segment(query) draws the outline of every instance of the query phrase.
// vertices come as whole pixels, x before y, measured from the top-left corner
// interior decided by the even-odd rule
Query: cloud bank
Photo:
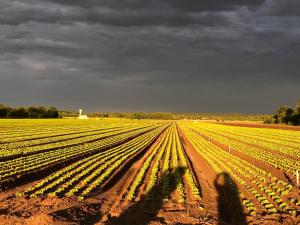
[[[13,105],[41,104],[58,106],[65,109],[82,107],[88,110],[111,111],[178,111],[269,113],[282,104],[293,104],[300,95],[300,66],[299,62],[300,48],[300,6],[298,0],[230,0],[226,1],[208,0],[199,1],[169,0],[126,0],[122,1],[112,0],[2,0],[0,4],[0,102]]]

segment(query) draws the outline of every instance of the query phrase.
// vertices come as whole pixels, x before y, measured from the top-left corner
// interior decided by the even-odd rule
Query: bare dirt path
[[[213,185],[215,179],[217,175],[215,172],[208,163],[208,162],[201,157],[193,147],[192,145],[186,137],[181,130],[179,126],[177,126],[177,127],[181,141],[186,153],[200,184],[202,195],[204,206],[206,210],[214,215],[217,213],[217,203],[216,199],[218,194]]]

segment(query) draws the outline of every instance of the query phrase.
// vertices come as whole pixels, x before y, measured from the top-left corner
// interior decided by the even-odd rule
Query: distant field
[[[29,120],[7,120],[0,120],[0,224],[178,224],[300,224],[300,190],[296,182],[297,172],[300,168],[300,131],[254,127],[250,124],[233,124],[227,125],[207,122],[181,121],[114,119],[85,120],[67,119]]]
[[[289,130],[293,130],[300,131],[300,126],[295,126],[279,124],[263,124],[263,121],[228,121],[226,122],[217,122],[220,124],[235,126],[258,128],[263,128],[276,129]]]

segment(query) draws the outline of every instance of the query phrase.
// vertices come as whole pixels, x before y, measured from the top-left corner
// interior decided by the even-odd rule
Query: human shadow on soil
[[[218,225],[223,225],[227,224],[236,225],[245,225],[247,224],[245,215],[244,214],[242,205],[239,198],[237,185],[236,184],[233,180],[228,173],[219,173],[216,177],[214,184],[216,189],[218,192]]]
[[[169,173],[167,172],[162,175],[158,183],[145,194],[142,199],[135,203],[127,209],[120,215],[117,217],[111,218],[104,224],[109,225],[146,225],[153,221],[157,221],[164,222],[162,218],[157,218],[157,214],[162,207],[165,199],[169,198],[171,193],[175,190],[177,186],[180,179],[176,179],[177,174],[178,175],[182,176],[186,168],[179,167]],[[167,190],[167,195],[163,196],[163,190]]]

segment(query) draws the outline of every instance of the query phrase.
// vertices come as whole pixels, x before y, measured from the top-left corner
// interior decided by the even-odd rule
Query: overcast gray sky
[[[293,106],[300,94],[300,0],[146,0],[0,0],[0,103],[16,106],[23,105],[52,105],[65,109],[83,108],[89,111],[149,111],[270,113],[281,105],[287,104]]]

